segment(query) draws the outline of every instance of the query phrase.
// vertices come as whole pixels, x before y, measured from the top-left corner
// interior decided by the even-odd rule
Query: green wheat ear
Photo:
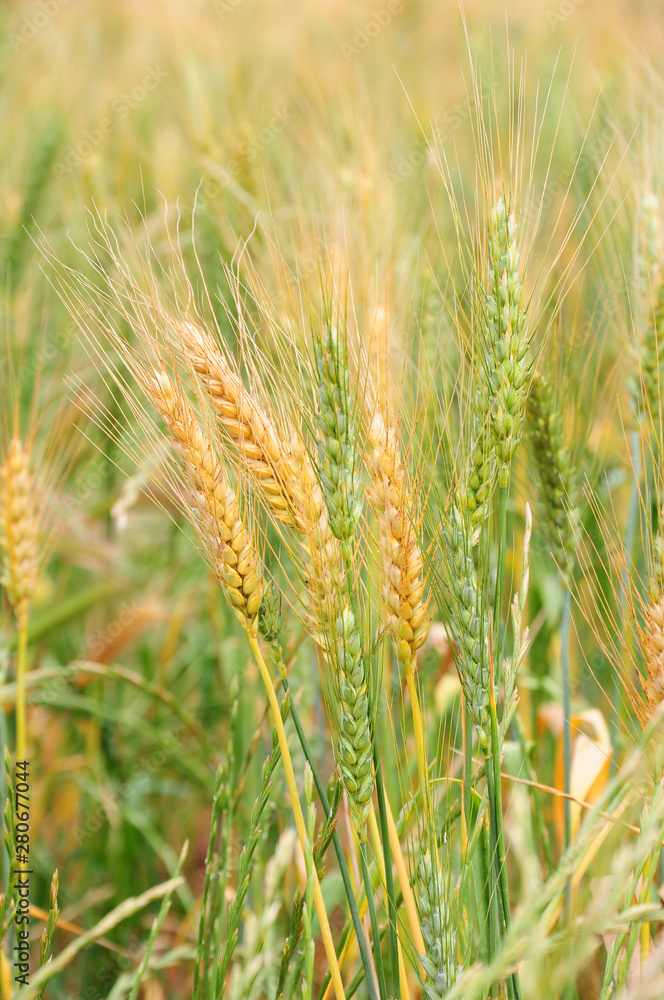
[[[338,737],[337,756],[342,783],[348,796],[351,813],[359,838],[363,839],[374,786],[372,735],[369,720],[369,709],[367,687],[360,632],[353,611],[348,607],[337,617],[334,662],[338,673],[337,682],[339,701],[335,708],[337,716]]]
[[[528,403],[528,408],[533,455],[540,484],[539,500],[543,514],[543,523],[552,557],[567,578],[571,574],[578,535],[580,516],[576,496],[576,483],[570,454],[564,443],[563,416],[555,398],[553,390],[545,377],[538,373],[534,376]]]
[[[351,565],[349,544],[355,535],[363,509],[363,492],[358,470],[355,427],[345,346],[334,327],[328,325],[315,347],[318,373],[319,477],[329,517],[330,531],[341,543],[341,551],[345,566],[345,577],[351,590],[338,604],[341,609],[333,625],[329,652],[334,670],[334,694],[331,705],[337,732],[336,756],[342,783],[348,797],[351,814],[360,840],[366,837],[365,827],[374,787],[372,730],[370,721],[366,671],[361,635],[353,602]]]
[[[636,420],[640,422],[649,415],[657,423],[660,410],[661,391],[664,378],[664,258],[662,234],[662,215],[658,200],[650,193],[642,200],[638,253],[636,265],[637,326],[635,368],[629,380],[630,392]]]
[[[334,327],[327,326],[321,340],[315,346],[318,375],[318,424],[321,436],[319,442],[320,478],[329,514],[330,529],[341,542],[347,541],[354,535],[362,513],[362,489],[356,457],[356,435],[345,346]]]
[[[457,667],[468,710],[482,747],[487,749],[489,737],[489,651],[488,647],[489,625],[489,611],[481,596],[474,563],[470,525],[466,523],[460,509],[453,503],[447,520],[443,524],[443,535],[449,555],[450,571],[448,583],[451,590],[450,605],[451,624],[457,648]]]
[[[521,440],[527,395],[526,386],[528,375],[528,341],[524,334],[525,311],[522,304],[522,287],[519,271],[520,255],[517,240],[515,219],[508,211],[502,197],[491,212],[488,243],[490,292],[487,296],[487,319],[491,346],[495,363],[488,368],[493,397],[492,418],[492,439],[502,478],[509,466]]]
[[[484,299],[483,355],[477,377],[473,416],[473,439],[469,457],[459,491],[460,505],[469,515],[474,530],[486,520],[497,467],[499,484],[507,485],[510,465],[521,441],[527,396],[529,339],[524,334],[525,314],[522,283],[519,272],[520,258],[515,220],[501,198],[491,212],[488,230],[488,286]]]
[[[452,925],[447,889],[443,874],[436,864],[428,850],[420,860],[417,875],[417,882],[421,919],[421,929],[427,953],[422,956],[422,964],[428,977],[423,990],[429,1000],[441,1000],[455,982],[460,972],[456,959],[456,933]]]

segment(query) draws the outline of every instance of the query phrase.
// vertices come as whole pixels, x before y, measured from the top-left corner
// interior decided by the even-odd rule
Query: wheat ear
[[[520,272],[520,258],[515,217],[507,211],[504,199],[500,198],[490,213],[488,233],[488,268],[489,284],[484,298],[483,351],[475,395],[473,439],[469,457],[459,491],[460,508],[468,513],[472,526],[475,530],[486,518],[497,465],[499,484],[504,487],[508,481],[510,464],[521,440],[527,394],[529,341],[524,332],[525,310]]]
[[[35,503],[35,484],[29,468],[29,455],[17,437],[10,442],[6,458],[0,470],[0,549],[4,555],[1,581],[6,590],[15,612],[18,630],[18,642],[16,676],[16,760],[25,760],[27,735],[25,679],[28,667],[28,605],[38,583],[39,559],[39,530],[38,515]]]
[[[417,751],[419,777],[427,807],[431,807],[429,794],[426,734],[415,676],[416,654],[428,635],[432,618],[425,592],[422,555],[417,541],[411,515],[412,498],[409,494],[406,471],[399,453],[397,427],[387,423],[378,409],[370,424],[368,438],[372,450],[368,462],[373,487],[368,492],[370,502],[378,518],[385,606],[387,610],[387,623],[398,660],[404,665],[412,712]]]
[[[240,622],[255,636],[263,591],[261,563],[250,533],[244,525],[234,491],[227,482],[209,441],[202,431],[188,401],[165,372],[155,372],[149,388],[154,403],[164,420],[185,467],[188,496],[197,515],[195,525],[208,554],[217,577]]]
[[[446,879],[428,850],[421,858],[417,874],[418,892],[420,905],[422,934],[426,947],[426,953],[422,956],[423,964],[428,977],[423,991],[429,1000],[438,1000],[450,990],[460,973],[456,959],[456,933],[452,924],[446,884]]]
[[[30,471],[28,454],[18,438],[13,438],[9,445],[7,456],[0,470],[0,548],[4,555],[1,581],[6,590],[19,622],[25,619],[29,602],[37,585],[39,564],[38,531],[38,519],[35,504],[35,485]]]
[[[302,528],[301,513],[294,505],[294,494],[297,490],[298,468],[289,451],[288,443],[282,440],[267,413],[246,390],[239,376],[233,369],[208,333],[190,322],[183,322],[178,329],[181,344],[189,361],[205,387],[217,410],[220,421],[237,447],[251,473],[259,485],[275,516],[289,526]]]
[[[334,327],[328,325],[315,346],[318,375],[318,413],[320,472],[323,494],[328,511],[330,532],[339,543],[347,582],[346,592],[341,599],[341,610],[336,619],[336,628],[331,650],[336,694],[332,701],[338,735],[336,752],[341,779],[347,793],[359,840],[366,840],[366,822],[373,794],[373,737],[370,721],[366,666],[354,603],[354,594],[351,579],[351,548],[362,512],[362,488],[357,461],[356,436],[345,345]]]
[[[368,492],[370,502],[378,518],[383,569],[384,595],[388,619],[387,623],[398,660],[410,671],[414,669],[416,653],[426,640],[432,619],[423,571],[423,561],[411,517],[412,495],[408,489],[407,474],[399,453],[397,427],[387,423],[380,412],[376,412],[370,425],[368,437],[372,449],[367,461],[373,486]]]
[[[328,511],[317,476],[303,441],[291,427],[286,434],[280,433],[266,408],[255,401],[209,334],[187,321],[178,327],[181,346],[189,362],[199,377],[215,407],[220,421],[244,460],[268,508],[278,520],[296,529],[302,541],[304,574],[309,608],[309,627],[318,645],[325,646],[324,631],[335,621],[338,609],[334,596],[344,585],[344,573],[339,563],[339,543],[330,530]]]
[[[656,423],[659,412],[664,369],[664,258],[662,232],[662,213],[657,199],[651,193],[642,200],[638,250],[636,267],[637,323],[635,370],[630,379],[630,386],[634,411],[637,420],[643,420],[648,414]]]
[[[571,572],[577,540],[580,517],[575,498],[575,484],[571,459],[564,442],[562,414],[556,403],[552,389],[545,377],[538,373],[533,378],[528,404],[533,455],[540,484],[539,497],[544,516],[544,525],[552,556],[567,578]]]
[[[659,708],[664,700],[664,595],[651,605],[647,612],[646,619],[645,649],[647,674],[646,685],[646,695],[651,714]]]

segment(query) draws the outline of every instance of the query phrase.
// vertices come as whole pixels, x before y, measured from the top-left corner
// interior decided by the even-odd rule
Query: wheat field
[[[509,2],[205,0],[8,0],[0,12],[2,53],[0,207],[0,662],[3,835],[0,868],[0,998],[71,1000],[486,1000],[657,1000],[664,995],[664,173],[664,13],[657,4],[588,0]]]

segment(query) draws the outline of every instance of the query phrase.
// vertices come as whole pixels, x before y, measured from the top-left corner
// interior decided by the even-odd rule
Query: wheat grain
[[[301,538],[304,576],[308,609],[308,623],[313,636],[319,644],[324,645],[325,628],[336,619],[338,607],[334,595],[344,586],[344,570],[340,568],[338,541],[330,531],[328,511],[317,476],[302,439],[291,426],[281,434],[265,405],[258,405],[208,333],[188,322],[178,325],[180,342],[189,361],[202,382],[209,397],[214,404],[220,421],[244,460],[267,507],[277,519],[295,529]]]
[[[645,647],[647,675],[646,684],[646,696],[651,713],[655,712],[661,705],[664,700],[664,595],[653,603],[647,611],[646,620]]]
[[[327,326],[321,340],[315,344],[318,373],[318,424],[320,432],[319,451],[320,464],[319,474],[329,515],[330,528],[334,536],[343,542],[349,541],[355,533],[362,511],[362,486],[358,472],[356,457],[356,435],[350,393],[350,380],[343,339],[339,337],[334,327]]]
[[[648,415],[656,422],[659,418],[662,381],[664,377],[664,257],[662,235],[662,218],[661,209],[655,197],[651,193],[642,200],[638,252],[636,266],[636,282],[637,302],[636,309],[637,329],[635,349],[634,369],[629,383],[636,420],[642,420]]]
[[[489,663],[488,637],[489,633],[489,614],[479,588],[473,557],[472,542],[468,523],[454,502],[442,527],[442,531],[448,554],[449,563],[450,617],[456,652],[457,669],[471,719],[477,731],[481,746],[488,748]]]
[[[209,441],[201,430],[189,403],[165,372],[156,371],[149,387],[152,398],[168,428],[185,467],[187,492],[195,513],[194,523],[219,581],[238,618],[247,626],[252,634],[256,633],[263,589],[261,563],[250,533],[244,525],[234,491],[227,482]]]
[[[562,414],[556,402],[552,388],[545,377],[538,373],[533,378],[528,404],[533,455],[540,484],[539,498],[543,513],[543,522],[552,557],[565,576],[569,577],[572,571],[580,521],[572,462],[564,441]]]
[[[38,514],[35,501],[35,484],[30,471],[28,452],[15,436],[10,442],[6,458],[0,470],[0,548],[4,554],[1,582],[6,590],[19,622],[24,621],[27,615],[27,607],[37,585],[39,567]]]
[[[374,788],[372,738],[368,715],[369,711],[364,661],[360,634],[354,614],[350,607],[346,607],[336,621],[336,641],[331,652],[336,673],[336,691],[339,699],[333,704],[338,732],[336,755],[342,783],[348,796],[351,812],[360,841],[366,839],[365,827]]]
[[[285,524],[303,529],[300,513],[294,505],[294,493],[297,489],[298,469],[289,449],[289,442],[280,437],[266,410],[255,401],[210,335],[190,322],[182,322],[178,328],[178,334],[186,356],[205,387],[216,408],[220,420],[253,475],[275,516]]]
[[[380,545],[383,563],[384,598],[387,610],[388,624],[397,659],[408,668],[412,670],[417,650],[426,642],[432,618],[426,593],[422,558],[411,517],[412,497],[409,493],[405,467],[399,453],[397,427],[386,422],[378,410],[371,421],[368,436],[372,451],[367,460],[373,486],[368,492],[370,501],[378,517]]]
[[[510,465],[521,439],[527,396],[529,338],[524,336],[525,310],[522,300],[523,292],[519,270],[520,258],[514,216],[508,212],[502,197],[491,211],[488,233],[488,263],[489,283],[484,302],[483,354],[478,372],[473,411],[473,435],[469,457],[459,487],[459,506],[469,517],[474,530],[486,520],[496,469],[501,486],[507,484]]]
[[[429,1000],[441,1000],[457,979],[460,971],[456,959],[456,934],[453,928],[447,894],[445,880],[441,871],[436,865],[428,850],[420,860],[417,875],[418,891],[421,915],[421,929],[427,953],[422,956],[423,965],[428,977],[423,990]]]

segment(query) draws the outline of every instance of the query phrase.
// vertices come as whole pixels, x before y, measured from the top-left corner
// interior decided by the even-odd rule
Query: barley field
[[[467,0],[462,6],[430,0],[160,0],[7,0],[0,11],[0,304],[0,808],[0,1000],[394,1000],[660,1000],[664,995],[664,170],[664,8],[625,0]]]

